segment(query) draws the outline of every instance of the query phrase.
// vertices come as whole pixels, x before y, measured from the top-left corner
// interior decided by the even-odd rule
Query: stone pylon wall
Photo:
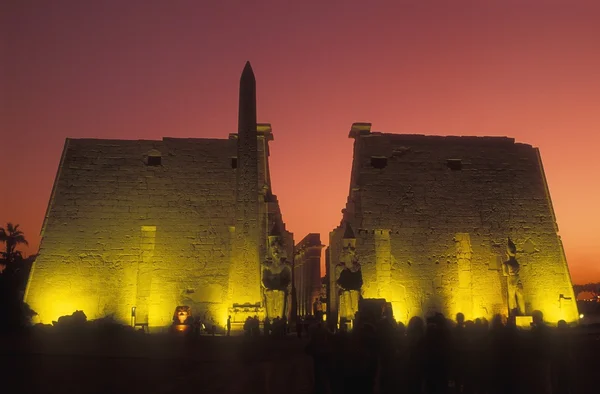
[[[91,319],[113,314],[119,321],[130,322],[131,306],[137,306],[137,321],[159,326],[169,325],[176,305],[191,305],[195,313],[214,320],[219,325],[226,323],[228,271],[232,241],[231,227],[235,221],[235,170],[232,166],[232,158],[236,156],[236,140],[196,139],[165,139],[160,141],[67,140],[44,226],[40,252],[31,275],[25,299],[39,315],[40,320],[46,324],[79,308]],[[161,165],[148,165],[148,155],[161,158]]]
[[[445,137],[373,133],[364,125],[360,125],[351,132],[355,145],[349,198],[343,220],[351,224],[356,234],[358,255],[361,262],[364,281],[363,296],[369,298],[385,298],[393,303],[395,318],[405,322],[412,316],[425,316],[439,311],[450,317],[461,311],[469,319],[507,312],[506,281],[502,274],[502,262],[507,259],[506,250],[508,236],[517,246],[527,312],[541,310],[549,322],[564,319],[573,323],[578,317],[572,286],[538,150],[530,145],[520,144],[509,138],[483,137]],[[332,233],[330,264],[337,264],[336,243],[343,225]]]

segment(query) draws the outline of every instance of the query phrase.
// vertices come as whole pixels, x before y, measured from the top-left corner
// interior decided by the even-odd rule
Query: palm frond
[[[23,244],[28,245],[28,241],[25,239],[24,235],[20,234],[13,238],[15,244]]]
[[[6,245],[6,252],[3,252],[6,261],[11,261],[20,256],[20,252],[15,250],[16,246],[20,244],[28,245],[28,241],[26,240],[23,232],[19,228],[19,224],[15,225],[8,221],[6,228],[0,228],[0,242],[4,242]]]

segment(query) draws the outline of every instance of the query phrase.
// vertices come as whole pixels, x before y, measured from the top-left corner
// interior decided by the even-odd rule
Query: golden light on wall
[[[35,303],[35,311],[39,314],[34,321],[45,324],[50,324],[54,321],[57,321],[59,317],[63,316],[72,315],[75,311],[79,310],[84,312],[88,320],[95,319],[101,317],[96,312],[95,301],[90,297],[73,297],[73,295],[66,292],[54,292],[47,295]]]

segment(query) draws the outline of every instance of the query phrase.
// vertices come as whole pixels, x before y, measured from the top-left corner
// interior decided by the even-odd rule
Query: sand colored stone
[[[427,316],[439,311],[450,317],[461,311],[469,319],[480,317],[490,318],[495,313],[507,314],[507,279],[502,273],[502,263],[507,260],[507,241],[509,237],[516,243],[527,314],[540,309],[548,321],[553,322],[563,319],[573,323],[578,317],[571,281],[538,149],[505,137],[449,137],[382,133],[370,131],[370,123],[355,123],[349,135],[355,140],[349,196],[340,226],[331,232],[327,271],[334,272],[339,262],[344,233],[348,224],[356,235],[356,251],[363,275],[362,298],[384,298],[392,303],[396,319],[405,322],[412,316]],[[330,275],[329,314],[338,315],[339,299],[335,289],[335,275]]]
[[[121,322],[130,323],[132,307],[136,306],[136,321],[156,328],[171,325],[175,306],[190,306],[194,316],[223,327],[230,315],[234,330],[241,327],[247,316],[265,317],[269,300],[289,318],[293,306],[300,315],[310,314],[321,285],[319,273],[321,242],[318,234],[310,234],[294,248],[293,234],[286,231],[277,197],[273,194],[269,170],[269,143],[273,138],[270,124],[256,123],[256,85],[251,67],[247,64],[240,81],[239,131],[227,139],[165,138],[158,140],[67,139],[45,217],[39,254],[32,269],[25,299],[45,324],[81,309],[91,319],[112,315]],[[340,225],[331,232],[326,257],[328,286],[327,317],[335,322],[340,314],[353,315],[360,297],[384,299],[392,304],[396,319],[405,322],[412,316],[427,316],[439,311],[450,317],[461,311],[469,319],[507,312],[507,277],[503,274],[508,238],[515,244],[526,314],[540,309],[549,322],[578,320],[571,281],[538,149],[505,137],[450,137],[373,133],[367,123],[354,123],[349,136],[355,140],[349,194]],[[294,256],[294,297],[284,288],[282,297],[265,293],[264,267],[270,264],[269,234],[276,227],[286,256]],[[347,285],[340,286],[339,279],[345,265]],[[352,261],[347,261],[348,247],[352,247]]]
[[[177,305],[192,306],[194,316],[223,327],[229,314],[233,314],[233,323],[241,323],[247,314],[265,313],[260,267],[267,254],[267,232],[276,224],[280,227],[286,250],[291,256],[293,248],[292,234],[285,230],[277,199],[272,192],[268,161],[269,151],[268,142],[273,139],[270,124],[256,124],[256,110],[254,76],[248,63],[244,71],[240,85],[240,124],[238,134],[233,134],[227,139],[188,139],[136,140],[67,139],[44,222],[39,255],[32,270],[25,299],[38,314],[39,321],[46,323],[81,309],[91,319],[110,315],[127,324],[131,319],[131,307],[136,306],[136,319],[153,327],[169,326]],[[251,311],[236,309],[236,305],[252,305]]]

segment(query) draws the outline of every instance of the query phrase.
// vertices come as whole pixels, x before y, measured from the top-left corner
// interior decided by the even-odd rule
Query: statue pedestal
[[[347,291],[342,291],[339,297],[339,319],[344,318],[350,321],[354,320],[355,315],[358,311],[359,297],[359,291],[355,290],[351,290]]]
[[[178,333],[183,333],[188,332],[193,328],[189,325],[185,324],[174,324],[170,327],[172,327],[173,332]]]
[[[515,321],[516,319],[516,326],[521,329],[527,329],[525,330],[531,329],[531,324],[533,321],[532,316],[516,316]]]
[[[228,315],[231,316],[231,331],[243,331],[243,327],[245,322],[248,317],[252,318],[257,317],[259,321],[263,321],[266,315],[265,308],[261,307],[259,304],[255,305],[249,304],[234,304],[232,307],[228,308]]]

